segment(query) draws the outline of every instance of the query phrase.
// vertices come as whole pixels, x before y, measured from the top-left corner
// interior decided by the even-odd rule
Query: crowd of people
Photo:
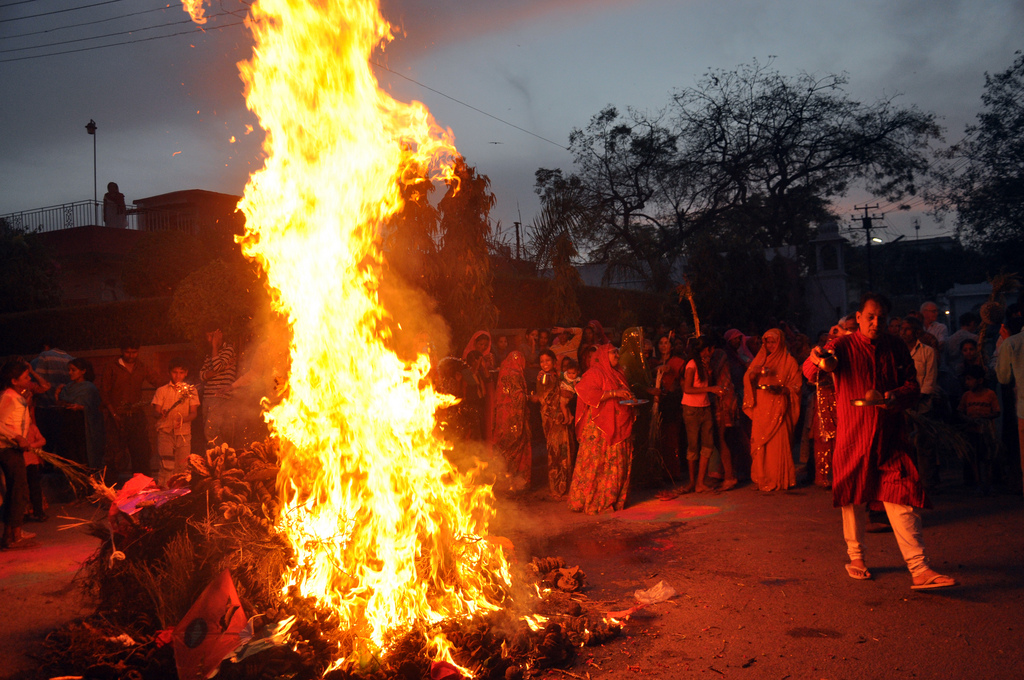
[[[438,430],[453,443],[477,446],[503,469],[498,488],[515,495],[534,489],[533,445],[542,438],[546,452],[547,492],[574,511],[595,514],[623,510],[629,497],[637,445],[656,453],[664,501],[683,494],[729,491],[749,477],[752,487],[770,494],[810,482],[832,490],[834,504],[842,509],[851,578],[871,578],[861,551],[867,506],[882,509],[895,534],[917,587],[944,587],[953,581],[928,569],[921,546],[919,514],[951,463],[939,450],[951,442],[963,465],[955,472],[987,493],[994,483],[1020,483],[1012,451],[1023,440],[1024,404],[1008,385],[1024,379],[1024,337],[1019,304],[1010,305],[1000,326],[973,313],[962,314],[954,334],[939,319],[935,302],[887,321],[888,301],[868,293],[856,311],[813,339],[785,323],[749,335],[738,329],[696,335],[686,327],[632,328],[613,334],[594,319],[584,326],[474,333],[460,355],[435,362],[434,387],[459,399],[438,413]],[[237,389],[266,369],[256,365],[239,378],[237,351],[218,327],[208,331],[209,351],[193,386],[186,361],[170,360],[167,381],[140,358],[137,342],[124,341],[118,359],[105,365],[98,380],[89,361],[50,346],[29,363],[17,357],[0,367],[0,461],[5,479],[3,548],[35,545],[23,522],[47,520],[36,452],[48,444],[114,477],[135,473],[154,474],[161,485],[187,468],[194,424],[203,443],[230,441],[237,425],[231,407]],[[76,412],[77,431],[69,431],[64,414]],[[1015,402],[1018,419],[999,418]],[[142,395],[145,383],[156,389],[151,399]],[[258,348],[257,360],[273,354]]]
[[[666,486],[658,496],[668,500],[682,493],[730,490],[748,475],[753,487],[766,492],[785,490],[806,482],[832,489],[837,431],[843,418],[875,406],[871,384],[854,397],[817,363],[818,354],[840,338],[858,333],[857,311],[813,339],[785,323],[750,336],[737,329],[695,336],[686,328],[627,329],[612,342],[608,331],[596,320],[582,327],[475,333],[459,358],[450,357],[438,363],[438,388],[463,399],[441,419],[451,439],[482,442],[504,464],[508,491],[518,493],[531,488],[531,411],[538,411],[547,452],[548,494],[565,499],[573,510],[597,513],[622,509],[628,492],[633,448],[639,442],[658,452]],[[938,318],[938,306],[931,302],[891,320],[880,330],[886,341],[905,349],[914,369],[912,394],[899,403],[899,429],[924,490],[935,491],[943,476],[958,476],[988,492],[995,481],[1012,485],[1016,470],[997,424],[1004,400],[1013,399],[1012,392],[997,393],[997,366],[1014,352],[1003,341],[1020,333],[1020,306],[1011,304],[1004,323],[990,328],[987,338],[980,337],[982,321],[977,313],[962,314],[954,334]],[[649,409],[652,428],[633,433],[640,409]],[[943,446],[962,458],[962,468],[941,453]]]
[[[136,473],[152,476],[164,486],[172,476],[185,472],[192,449],[193,422],[199,417],[202,403],[202,443],[228,441],[229,431],[224,404],[236,383],[237,363],[233,345],[224,341],[222,330],[212,327],[206,335],[211,347],[199,373],[200,381],[195,385],[189,382],[188,361],[178,358],[168,361],[168,379],[139,357],[139,343],[127,338],[121,343],[119,358],[106,364],[98,378],[89,359],[74,357],[57,347],[49,346],[30,362],[21,357],[8,360],[0,369],[0,462],[5,480],[3,504],[4,535],[0,544],[5,549],[34,547],[36,535],[23,528],[25,522],[45,522],[48,518],[41,482],[39,450],[52,451],[101,473],[109,484],[124,480]],[[150,398],[143,393],[146,383],[155,390]]]

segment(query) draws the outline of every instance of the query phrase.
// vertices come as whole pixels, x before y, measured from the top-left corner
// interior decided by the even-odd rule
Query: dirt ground
[[[563,502],[546,500],[543,491],[521,501],[499,500],[499,517],[493,531],[514,541],[517,560],[525,563],[533,556],[561,556],[587,573],[586,597],[606,612],[635,605],[633,593],[664,580],[678,596],[635,613],[625,624],[623,636],[600,647],[584,648],[570,669],[550,671],[547,677],[776,678],[844,680],[953,678],[998,679],[1024,676],[1021,631],[1024,627],[1024,504],[1019,496],[980,497],[955,485],[936,497],[934,510],[925,511],[925,540],[934,568],[958,577],[963,584],[953,591],[914,592],[892,534],[869,534],[867,559],[875,580],[855,582],[844,571],[845,552],[838,510],[832,508],[830,492],[807,486],[785,493],[765,494],[746,486],[721,494],[689,494],[668,503],[638,491],[626,511],[596,518],[570,513]],[[53,506],[49,522],[36,526],[42,546],[33,550],[0,552],[0,598],[8,615],[0,618],[0,678],[34,668],[33,658],[46,634],[58,625],[86,613],[87,606],[72,582],[78,566],[93,550],[97,541],[78,530],[58,531],[62,516],[88,515],[88,506]]]

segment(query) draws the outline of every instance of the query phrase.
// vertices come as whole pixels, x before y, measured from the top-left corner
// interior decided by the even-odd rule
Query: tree
[[[31,231],[9,225],[5,220],[0,220],[0,313],[16,312],[55,306],[60,303],[61,291],[56,281],[57,266]]]
[[[453,175],[445,195],[438,203],[439,223],[438,275],[433,293],[438,302],[441,313],[451,326],[454,336],[458,338],[468,337],[474,331],[491,327],[497,318],[497,310],[492,300],[493,276],[487,240],[491,232],[489,214],[495,203],[495,196],[489,191],[490,179],[479,174],[460,157],[455,160]]]
[[[580,275],[574,266],[572,261],[579,255],[568,232],[564,232],[555,239],[553,246],[552,265],[553,277],[549,293],[544,303],[549,321],[554,324],[570,326],[581,316],[578,300],[578,295],[582,282]]]
[[[845,93],[846,77],[841,75],[788,77],[756,62],[732,71],[710,71],[695,87],[678,90],[665,110],[649,114],[630,110],[625,117],[610,106],[595,116],[587,127],[569,135],[577,172],[566,179],[547,169],[538,170],[538,189],[543,195],[556,179],[569,186],[577,179],[581,187],[581,208],[592,220],[588,237],[578,242],[603,262],[631,268],[660,290],[670,286],[673,263],[696,237],[716,237],[726,245],[736,243],[774,247],[807,243],[814,224],[828,218],[832,202],[857,184],[892,201],[916,192],[918,179],[928,170],[928,143],[941,134],[933,115],[911,107],[898,107],[891,98],[864,105]]]
[[[435,288],[438,276],[439,226],[439,214],[437,209],[429,200],[436,187],[426,174],[426,168],[417,168],[413,176],[401,184],[403,203],[402,209],[392,216],[385,227],[383,235],[383,248],[389,273],[399,275],[406,284],[413,285],[425,291],[431,291]]]
[[[200,240],[191,234],[177,230],[141,231],[136,243],[123,262],[121,274],[125,292],[136,298],[167,296],[173,294],[175,288],[184,278],[210,261],[214,257],[202,248]]]
[[[251,321],[258,314],[269,307],[269,294],[254,264],[246,261],[239,256],[226,261],[217,259],[186,276],[175,289],[169,313],[174,329],[200,346],[206,344],[205,332],[214,326],[219,326],[227,336],[237,336],[246,332]]]
[[[996,251],[1004,250],[1000,245],[1013,244],[1012,250],[1019,254],[1019,245],[1024,235],[1024,53],[1018,50],[1013,64],[1006,71],[993,75],[986,73],[981,112],[977,115],[977,123],[966,127],[964,140],[949,149],[946,155],[947,161],[938,174],[942,189],[938,196],[940,211],[956,210],[957,234],[970,244]]]

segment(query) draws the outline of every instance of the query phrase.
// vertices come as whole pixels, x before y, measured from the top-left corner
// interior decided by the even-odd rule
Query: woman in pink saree
[[[633,398],[623,373],[618,367],[618,350],[609,343],[597,348],[591,368],[586,371],[576,387],[578,398],[576,417],[579,450],[569,493],[569,507],[572,511],[596,514],[623,509],[627,498],[633,449],[632,428],[635,416],[632,407],[618,403]]]
[[[796,362],[787,350],[782,333],[779,329],[771,329],[763,334],[763,343],[744,376],[744,394],[743,409],[752,422],[751,445],[751,479],[762,491],[785,490],[795,485],[795,473],[791,445],[792,430],[799,414],[801,375]]]

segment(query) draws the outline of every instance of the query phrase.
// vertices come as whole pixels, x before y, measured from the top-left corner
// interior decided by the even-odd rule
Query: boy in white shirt
[[[152,401],[158,419],[156,423],[157,445],[160,460],[159,485],[166,485],[171,476],[186,471],[191,447],[191,422],[197,417],[199,398],[195,387],[185,382],[188,372],[182,360],[176,359],[170,362],[170,383],[157,388]]]

